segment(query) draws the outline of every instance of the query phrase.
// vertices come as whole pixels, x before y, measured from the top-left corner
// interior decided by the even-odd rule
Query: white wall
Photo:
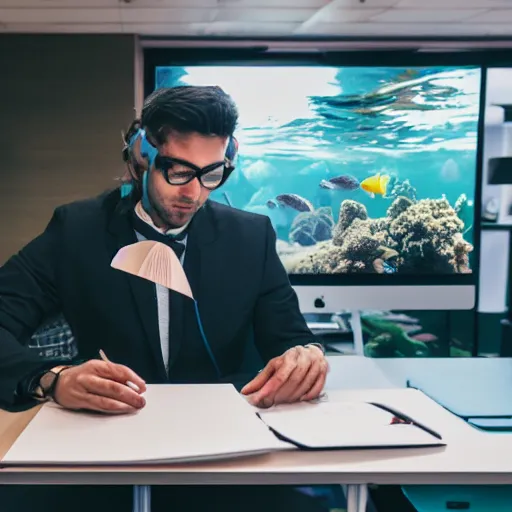
[[[483,170],[482,201],[482,205],[485,205],[492,197],[499,200],[500,192],[500,185],[490,185],[487,183],[488,179],[488,162],[490,158],[500,157],[505,155],[507,153],[507,149],[504,125],[502,121],[500,124],[486,124],[484,131],[483,164]],[[499,108],[499,110],[503,115],[503,109]]]
[[[493,157],[512,156],[512,126],[504,124],[504,110],[495,104],[512,104],[512,69],[493,69],[488,72],[487,83],[483,159],[482,206],[492,198],[500,199],[502,187],[498,185],[491,185],[487,184],[488,174],[488,160]],[[484,313],[502,313],[506,311],[506,298],[508,277],[509,231],[492,231],[486,230],[482,232],[481,243],[480,276],[479,304],[478,311]]]
[[[512,68],[497,68],[488,70],[487,79],[486,101],[488,105],[500,103],[501,104],[505,104],[507,103],[512,104]]]

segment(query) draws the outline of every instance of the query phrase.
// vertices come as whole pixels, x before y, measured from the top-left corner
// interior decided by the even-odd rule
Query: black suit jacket
[[[0,268],[0,402],[9,406],[15,402],[15,389],[22,378],[41,367],[42,361],[25,347],[30,337],[47,316],[62,312],[69,323],[77,341],[80,359],[97,358],[99,349],[103,349],[111,360],[129,366],[149,383],[180,382],[214,382],[218,380],[212,363],[200,337],[192,301],[186,298],[178,310],[171,306],[170,360],[169,379],[166,374],[160,346],[155,285],[147,280],[113,269],[110,264],[119,248],[138,241],[129,221],[128,209],[117,189],[93,199],[77,202],[57,208],[46,230]],[[267,217],[240,211],[208,200],[193,220],[188,237],[184,268],[200,310],[203,327],[225,381],[239,370],[251,332],[264,363],[295,345],[315,341],[300,312],[297,299],[275,249],[275,232]]]

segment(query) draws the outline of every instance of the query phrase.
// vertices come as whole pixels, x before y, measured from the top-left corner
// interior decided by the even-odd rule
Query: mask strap
[[[133,124],[126,137],[126,144],[123,156],[125,157],[126,149],[133,154],[136,142],[139,141],[139,147],[136,156],[135,154],[136,159],[142,158],[147,160],[148,170],[144,171],[141,178],[142,192],[142,205],[148,213],[151,211],[151,207],[148,195],[148,171],[151,167],[158,152],[156,148],[148,141],[145,129],[139,128],[134,131],[135,126]],[[129,195],[133,189],[133,183],[124,183],[121,187],[121,197],[125,197]]]
[[[238,151],[238,143],[237,139],[233,136],[231,136],[225,153],[225,157],[230,163],[234,165],[234,161],[237,155]]]
[[[131,193],[133,189],[133,184],[128,182],[129,183],[122,183],[120,189],[121,198],[123,198],[128,197]]]
[[[147,213],[150,213],[152,209],[151,206],[149,199],[148,192],[148,171],[143,172],[142,181],[142,197],[141,199],[142,205],[144,209]]]

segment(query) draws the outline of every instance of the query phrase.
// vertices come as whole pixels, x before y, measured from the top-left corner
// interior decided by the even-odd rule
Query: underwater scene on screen
[[[396,274],[451,274],[472,272],[474,205],[477,162],[477,138],[480,103],[480,69],[472,67],[308,67],[286,66],[190,66],[186,67],[157,67],[155,88],[183,85],[219,85],[237,102],[240,116],[236,134],[240,146],[236,169],[224,186],[210,194],[212,199],[239,209],[269,216],[276,233],[278,254],[289,274],[328,274],[351,273]]]

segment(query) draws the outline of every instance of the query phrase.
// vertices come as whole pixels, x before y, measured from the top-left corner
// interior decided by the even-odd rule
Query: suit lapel
[[[165,381],[167,378],[162,353],[159,330],[158,313],[158,308],[155,284],[147,280],[127,273],[123,273],[130,286],[132,297],[140,320],[146,334],[146,338],[156,365],[159,378]],[[117,251],[123,247],[137,242],[137,238],[129,220],[130,210],[121,200],[112,215],[108,227],[111,234],[110,244],[111,244],[112,259]],[[129,317],[129,311],[125,313]]]
[[[211,205],[208,201],[201,210],[197,212],[189,229],[184,264],[184,270],[188,280],[194,297],[198,305],[203,326],[208,340],[211,344],[209,324],[209,308],[215,299],[210,297],[208,291],[216,288],[214,256],[213,252],[219,232]],[[173,293],[171,306],[170,359],[169,369],[175,363],[184,340],[194,336],[200,337],[194,305],[190,299]],[[203,346],[202,338],[199,345]]]

